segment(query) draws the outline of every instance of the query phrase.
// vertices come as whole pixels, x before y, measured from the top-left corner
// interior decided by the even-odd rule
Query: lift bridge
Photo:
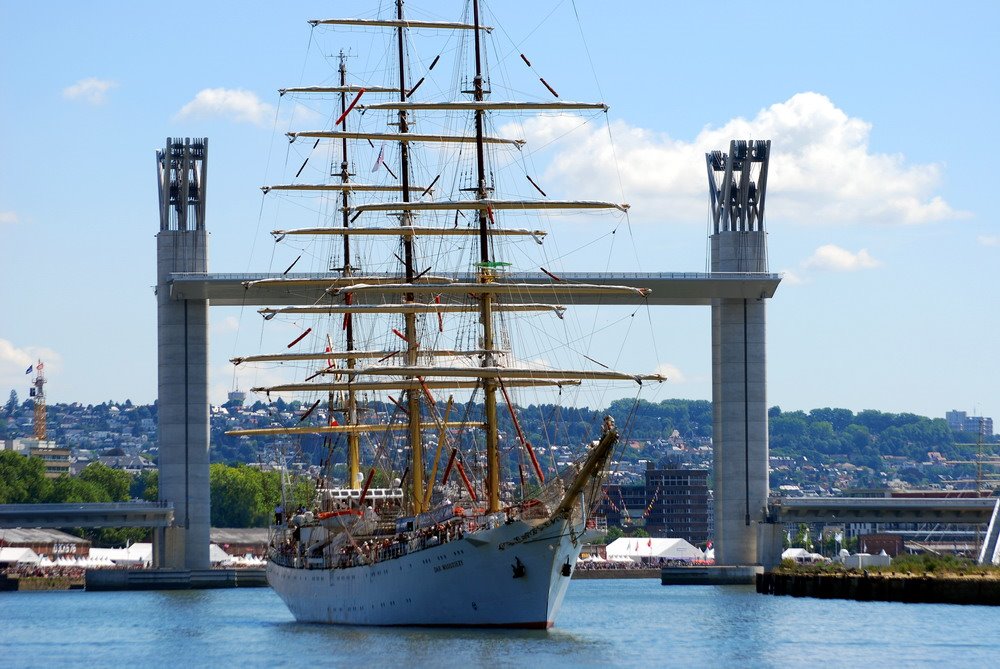
[[[826,518],[820,510],[809,511],[799,500],[768,508],[768,468],[765,305],[777,289],[781,276],[768,272],[764,213],[770,140],[732,141],[728,153],[717,150],[706,155],[712,224],[710,272],[612,273],[562,274],[564,280],[592,283],[625,283],[653,290],[644,303],[653,306],[709,306],[712,310],[713,433],[717,564],[725,565],[760,565],[782,536],[782,523],[807,518]],[[159,492],[164,511],[147,522],[158,529],[154,536],[154,564],[171,569],[203,570],[209,566],[209,481],[208,306],[311,305],[322,294],[323,286],[288,288],[256,281],[269,278],[307,278],[296,274],[209,273],[206,221],[207,138],[168,138],[164,149],[157,152],[160,217],[157,250]],[[575,300],[575,304],[638,304],[640,297],[606,296]],[[546,282],[549,275],[507,274],[509,281]],[[987,510],[978,508],[963,512],[985,521]],[[989,528],[1000,528],[994,508]],[[836,513],[846,514],[851,502],[843,502]],[[472,276],[455,275],[455,281],[468,281]],[[530,300],[544,301],[544,296],[535,293]],[[866,499],[867,512],[876,513]]]
[[[628,304],[708,306],[712,309],[712,353],[716,479],[717,559],[733,564],[757,563],[757,537],[767,499],[767,436],[764,304],[775,293],[781,277],[767,271],[764,209],[770,141],[732,141],[728,153],[714,152],[706,155],[713,220],[711,273],[602,273],[562,274],[562,279],[596,284],[624,283],[653,290],[648,297],[600,296],[575,300],[574,304]],[[201,570],[208,565],[209,501],[208,470],[208,306],[309,305],[324,295],[324,285],[296,285],[291,288],[256,281],[276,277],[317,279],[316,275],[209,273],[205,216],[207,139],[168,139],[165,149],[157,153],[160,200],[160,231],[157,237],[160,497],[175,504],[175,523],[165,531],[166,542],[158,554],[163,566]],[[541,274],[507,274],[502,281],[547,283],[552,277]],[[542,302],[556,299],[540,290],[530,296],[531,301]],[[473,276],[455,275],[456,281],[471,281]],[[331,284],[342,275],[330,273]]]
[[[711,216],[711,272],[611,273],[562,274],[562,279],[575,282],[627,284],[652,290],[644,302],[651,306],[706,306],[712,309],[713,432],[717,563],[724,565],[760,565],[782,535],[780,520],[792,511],[788,505],[776,515],[768,506],[768,458],[766,380],[766,302],[776,291],[781,277],[768,271],[764,217],[770,141],[731,141],[728,152],[715,151],[706,155]],[[208,565],[209,521],[208,306],[267,306],[312,304],[325,294],[323,282],[301,283],[293,280],[324,278],[313,275],[209,272],[205,217],[207,139],[168,139],[165,149],[157,152],[161,228],[157,238],[160,500],[174,504],[174,518],[153,555],[158,565],[176,569],[205,569]],[[577,299],[576,304],[636,305],[640,298],[621,296]],[[546,283],[547,274],[509,274],[505,281]],[[454,275],[453,281],[471,281],[471,275]],[[292,280],[279,283],[258,281],[276,277]],[[544,293],[523,298],[545,302]],[[330,272],[330,284],[341,276]]]

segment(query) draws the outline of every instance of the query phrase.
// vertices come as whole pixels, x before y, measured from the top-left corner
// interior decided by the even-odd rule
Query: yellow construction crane
[[[44,386],[45,382],[44,373],[44,364],[40,359],[35,367],[36,376],[33,382],[33,386],[30,390],[30,395],[34,400],[34,437],[40,442],[45,441],[47,436],[46,421],[46,408],[44,392]]]

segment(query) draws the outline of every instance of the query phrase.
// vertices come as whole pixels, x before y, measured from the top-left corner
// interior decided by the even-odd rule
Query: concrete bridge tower
[[[713,419],[716,564],[729,566],[759,564],[758,532],[763,530],[768,492],[768,438],[765,347],[766,341],[765,299],[756,297],[712,299]],[[717,151],[706,154],[712,214],[711,269],[712,273],[764,273],[768,271],[764,209],[770,140],[734,141],[730,143],[729,154]]]
[[[158,390],[159,500],[173,502],[175,513],[174,525],[166,529],[153,554],[156,566],[174,569],[209,569],[210,534],[208,355],[208,300],[171,295],[171,274],[189,272],[205,273],[208,269],[207,233],[205,227],[205,200],[207,153],[207,138],[168,138],[165,149],[157,152],[160,222],[157,244]]]

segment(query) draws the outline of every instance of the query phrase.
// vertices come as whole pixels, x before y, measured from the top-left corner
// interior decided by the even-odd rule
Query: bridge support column
[[[155,569],[163,568],[165,565],[165,557],[164,553],[165,545],[165,528],[156,527],[152,529],[152,567]]]
[[[715,503],[715,557],[717,565],[728,566],[760,564],[762,557],[758,549],[758,534],[765,515],[768,493],[768,438],[766,384],[766,316],[763,295],[747,295],[741,299],[714,299],[712,305],[714,499]],[[714,152],[707,155],[714,228],[711,238],[711,268],[713,273],[767,273],[766,235],[763,225],[764,198],[770,141],[732,141],[729,154]]]
[[[162,559],[161,566],[173,569],[209,569],[210,515],[209,498],[208,311],[208,300],[190,300],[171,294],[170,275],[181,272],[208,272],[207,234],[204,221],[207,139],[168,139],[166,149],[157,152],[160,202],[160,231],[157,238],[158,393],[159,499],[174,503],[175,523],[163,532],[159,553]]]

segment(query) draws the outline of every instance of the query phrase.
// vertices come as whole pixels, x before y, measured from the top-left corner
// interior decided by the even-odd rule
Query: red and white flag
[[[384,163],[384,143],[380,149],[378,157],[371,171],[376,172]]]

